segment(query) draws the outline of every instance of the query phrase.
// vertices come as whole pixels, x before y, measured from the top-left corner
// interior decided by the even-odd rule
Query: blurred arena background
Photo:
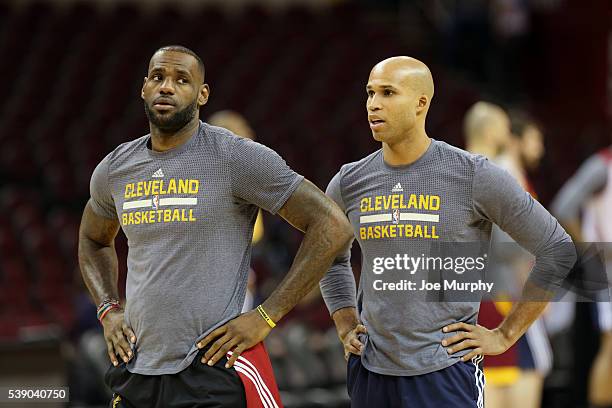
[[[584,159],[611,143],[612,85],[612,3],[608,0],[375,0],[365,1],[318,0],[120,1],[0,1],[0,75],[3,90],[0,100],[0,386],[70,386],[71,407],[105,407],[109,397],[101,378],[108,365],[101,329],[78,270],[76,250],[80,214],[88,198],[89,177],[97,163],[117,145],[149,132],[139,93],[151,53],[161,45],[184,44],[203,57],[212,94],[202,113],[203,120],[219,110],[231,109],[245,116],[260,142],[274,148],[297,170],[323,189],[341,164],[358,159],[378,148],[367,126],[364,88],[370,68],[380,60],[393,55],[411,55],[430,65],[437,88],[427,128],[429,136],[463,147],[463,117],[468,108],[480,99],[527,111],[542,124],[547,150],[539,170],[529,175],[545,207]],[[342,350],[319,293],[313,293],[266,339],[286,407],[348,407]],[[552,336],[555,361],[545,383],[542,407],[586,407],[586,380],[598,340],[584,305],[576,304],[574,324]],[[286,271],[301,237],[282,220],[264,213],[264,234],[255,246],[252,264],[255,275],[253,298],[265,299]],[[124,285],[126,244],[122,234],[118,239],[121,280]],[[359,272],[359,256],[353,256],[354,269]]]

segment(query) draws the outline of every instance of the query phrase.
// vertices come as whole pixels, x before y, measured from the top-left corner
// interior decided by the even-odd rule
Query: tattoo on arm
[[[304,180],[280,210],[279,214],[292,225],[305,233],[304,237],[289,272],[271,295],[264,303],[264,307],[273,320],[277,321],[296,305],[300,299],[310,292],[329,268],[336,256],[348,246],[352,239],[353,235],[352,229],[346,217],[340,208],[311,182]]]
[[[80,268],[83,279],[95,303],[99,304],[104,298],[118,298],[117,280],[118,276],[118,262],[114,244],[114,240],[118,232],[119,224],[117,220],[101,217],[94,212],[88,201],[83,214],[79,231],[78,254]]]

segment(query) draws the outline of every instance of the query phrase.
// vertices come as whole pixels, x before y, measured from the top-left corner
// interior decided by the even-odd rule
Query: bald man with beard
[[[507,350],[542,312],[553,290],[561,284],[575,260],[575,250],[569,237],[555,219],[522,188],[513,177],[481,156],[472,154],[429,137],[425,130],[425,121],[434,93],[432,74],[424,63],[411,57],[393,57],[379,63],[372,68],[366,88],[368,120],[374,139],[382,144],[380,149],[358,161],[344,165],[328,184],[327,193],[347,215],[362,252],[362,265],[358,292],[350,264],[350,250],[338,258],[319,284],[348,359],[347,385],[352,407],[482,407],[484,379],[480,366],[483,356],[499,354]],[[487,251],[494,222],[537,258],[524,289],[523,296],[499,327],[490,330],[476,324],[482,289],[472,293],[457,286],[447,287],[447,283],[461,279],[472,281],[474,276],[484,276]],[[474,262],[466,263],[469,255]]]

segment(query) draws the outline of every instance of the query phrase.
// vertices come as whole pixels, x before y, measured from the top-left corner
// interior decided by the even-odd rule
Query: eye
[[[368,97],[372,97],[374,95],[374,91],[372,90],[367,90],[367,93]]]
[[[190,82],[185,78],[179,78],[177,82],[180,84],[186,84]]]
[[[161,81],[162,79],[161,75],[157,74],[156,74],[151,77],[152,82],[153,81]]]
[[[384,92],[384,96],[390,96],[394,94],[394,92],[388,89],[387,88]]]

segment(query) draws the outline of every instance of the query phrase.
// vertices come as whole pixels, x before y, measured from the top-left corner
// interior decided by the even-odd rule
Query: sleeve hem
[[[344,308],[352,307],[357,308],[357,306],[356,301],[348,300],[343,300],[345,301],[340,301],[331,305],[328,306],[329,314],[331,316],[337,311]]]
[[[282,208],[304,179],[302,175],[297,174],[294,180],[278,201],[276,202],[274,206],[269,209],[269,212],[274,215],[276,215],[278,211]]]
[[[110,216],[108,214],[101,206],[92,199],[90,199],[89,202],[91,208],[95,214],[106,219],[117,220],[117,216],[116,215]]]

